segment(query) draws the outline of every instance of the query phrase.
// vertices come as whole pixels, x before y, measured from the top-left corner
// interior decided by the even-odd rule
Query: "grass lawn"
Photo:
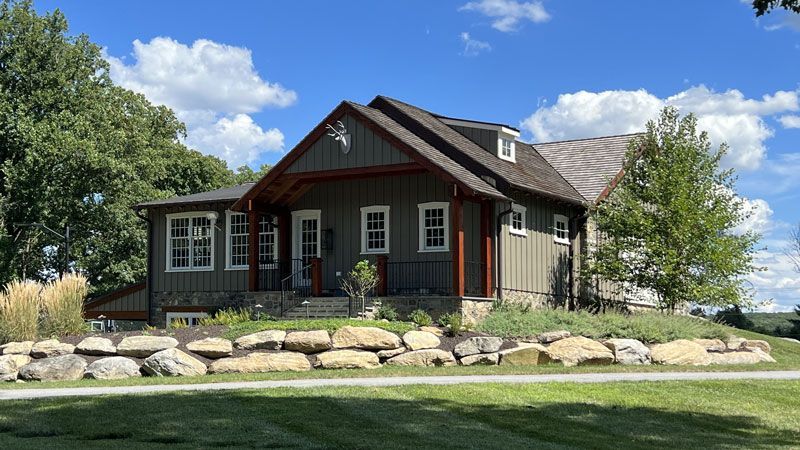
[[[351,448],[677,448],[798,448],[800,439],[800,381],[721,382],[655,382],[588,384],[413,386],[385,388],[340,388],[282,389],[57,399],[3,402],[0,411],[0,448],[145,447],[191,448],[224,446],[243,447]]]

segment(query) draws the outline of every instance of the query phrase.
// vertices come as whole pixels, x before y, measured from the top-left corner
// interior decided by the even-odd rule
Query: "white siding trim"
[[[299,259],[300,233],[298,229],[298,224],[301,219],[317,219],[317,258],[321,257],[321,248],[322,244],[321,239],[321,231],[322,227],[321,220],[321,210],[297,210],[291,212],[292,220],[292,236],[293,240],[292,247],[292,259]]]
[[[244,270],[249,268],[248,264],[235,266],[231,265],[231,217],[234,215],[244,215],[248,222],[248,233],[247,237],[248,241],[248,255],[249,253],[249,219],[245,213],[234,212],[229,210],[224,211],[226,215],[225,236],[225,254],[226,258],[225,263],[225,270]]]
[[[360,207],[361,227],[360,233],[361,237],[361,254],[388,254],[390,247],[390,206],[386,205],[373,205],[373,206]],[[377,250],[367,250],[367,234],[366,223],[367,213],[384,212],[385,245],[383,249]]]
[[[449,225],[450,214],[449,207],[449,202],[428,202],[418,204],[418,253],[439,252],[448,252],[450,249],[450,237],[451,237]],[[442,208],[444,212],[443,216],[444,232],[444,247],[427,248],[425,244],[424,221],[424,211],[430,209],[437,209]]]

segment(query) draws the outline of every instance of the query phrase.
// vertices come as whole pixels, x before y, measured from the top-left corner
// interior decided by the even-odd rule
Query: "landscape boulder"
[[[547,350],[543,345],[535,343],[521,343],[516,347],[499,352],[500,358],[499,365],[512,365],[516,366],[523,365],[540,365],[552,362]]]
[[[404,347],[400,347],[396,349],[381,350],[376,353],[379,359],[387,359],[402,354],[408,350]]]
[[[0,355],[0,381],[13,381],[17,379],[19,368],[31,362],[31,357],[27,355],[16,354]]]
[[[728,349],[726,343],[719,339],[693,339],[692,341],[704,347],[707,352],[724,352]]]
[[[539,343],[546,344],[571,337],[571,332],[564,330],[560,330],[558,331],[545,332],[538,335],[537,339]]]
[[[86,360],[77,355],[71,354],[36,360],[19,368],[19,378],[28,381],[49,381],[72,380],[78,380],[82,378],[87,364]]]
[[[547,347],[547,352],[551,358],[562,362],[564,366],[587,365],[606,365],[614,363],[614,354],[605,346],[594,340],[580,336],[575,336],[556,341]]]
[[[221,358],[231,356],[233,351],[233,346],[230,340],[216,337],[210,337],[190,342],[185,346],[189,351],[202,356],[213,359]]]
[[[240,337],[234,341],[234,346],[239,349],[250,350],[260,349],[271,350],[280,350],[286,337],[286,332],[282,330],[267,330]]]
[[[498,365],[500,357],[499,353],[490,353],[486,354],[482,353],[481,354],[477,354],[466,356],[460,359],[459,363],[464,366],[479,365]]]
[[[445,334],[444,333],[440,328],[433,326],[422,326],[417,329],[420,331],[428,332],[433,334],[437,336],[437,337],[441,337]]]
[[[327,369],[370,369],[379,367],[380,363],[377,354],[368,351],[348,350],[330,350],[316,355],[317,364],[322,368]]]
[[[710,363],[710,359],[709,354],[703,346],[691,341],[682,339],[662,344],[658,344],[651,347],[651,359],[653,363],[669,365],[706,365]]]
[[[603,342],[606,347],[612,351],[616,362],[623,365],[646,365],[650,364],[650,349],[641,342],[634,339],[618,339],[609,339]]]
[[[152,376],[195,376],[207,374],[207,366],[195,358],[180,350],[175,348],[170,348],[155,353],[148,357],[144,362],[142,368],[146,373]]]
[[[734,352],[725,352],[727,353],[713,352],[709,353],[709,364],[718,365],[729,365],[750,364],[754,364],[761,362],[761,358],[755,353],[744,351],[738,351]]]
[[[139,365],[134,361],[128,358],[119,356],[110,357],[99,359],[89,364],[84,371],[84,378],[90,379],[109,380],[124,379],[134,377],[140,377],[141,373]]]
[[[438,347],[441,343],[440,339],[433,333],[426,331],[411,330],[403,335],[402,339],[406,347],[411,351]]]
[[[0,355],[9,355],[14,354],[25,355],[29,355],[34,344],[34,341],[25,341],[21,342],[11,342],[0,346]]]
[[[116,355],[116,348],[110,339],[99,337],[87,337],[75,346],[75,353],[93,356],[101,356]]]
[[[401,347],[402,343],[399,336],[388,331],[375,327],[359,327],[345,326],[336,331],[332,337],[333,347],[338,349],[345,348],[352,348],[368,350],[376,350],[395,349]]]
[[[305,355],[300,352],[288,352],[268,353],[252,353],[244,357],[226,358],[220,359],[212,362],[207,371],[212,374],[219,373],[257,373],[291,371],[307,371],[311,369],[311,365]]]
[[[496,337],[477,336],[466,339],[455,346],[454,352],[457,357],[462,358],[465,356],[481,353],[493,353],[498,352],[503,342],[502,338]]]
[[[316,330],[312,331],[304,331],[292,332],[287,335],[284,342],[284,347],[286,350],[310,354],[317,353],[328,350],[332,348],[332,343],[328,331],[324,330]]]
[[[765,352],[759,348],[753,347],[755,348],[748,348],[747,351],[756,354],[760,359],[759,363],[760,362],[766,362],[775,363],[776,361],[771,355]]]
[[[66,355],[74,353],[75,346],[67,343],[62,343],[55,339],[51,339],[49,340],[41,341],[34,344],[31,349],[30,355],[35,358],[50,358],[52,357]]]
[[[757,348],[767,354],[771,353],[771,348],[770,344],[766,341],[762,340],[745,340],[743,347],[749,349]]]
[[[142,358],[148,357],[158,352],[176,347],[179,344],[177,340],[168,336],[130,336],[124,338],[117,346],[117,354],[121,356],[126,356]]]
[[[387,365],[402,366],[452,366],[458,364],[452,353],[439,349],[424,349],[422,350],[412,351],[404,353],[389,359],[386,362]]]
[[[747,340],[733,335],[727,339],[726,344],[728,350],[736,351],[743,347],[746,341]]]

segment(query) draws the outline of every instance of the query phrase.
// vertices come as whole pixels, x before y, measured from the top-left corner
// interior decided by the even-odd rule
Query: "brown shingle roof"
[[[197,204],[226,201],[236,201],[256,183],[251,182],[238,185],[205,192],[198,193],[182,196],[145,202],[134,205],[133,208],[137,210],[152,207]]]
[[[589,201],[596,201],[608,184],[620,171],[623,167],[627,149],[630,140],[641,134],[622,135],[575,140],[533,144],[532,146],[585,198]]]

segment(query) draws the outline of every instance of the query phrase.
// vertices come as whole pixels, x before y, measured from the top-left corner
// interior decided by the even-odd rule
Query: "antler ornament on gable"
[[[351,146],[351,134],[347,133],[347,131],[344,125],[341,121],[337,121],[337,126],[335,127],[329,124],[326,125],[326,128],[330,130],[327,136],[333,137],[339,144],[341,150],[344,154],[348,154],[350,150]]]

